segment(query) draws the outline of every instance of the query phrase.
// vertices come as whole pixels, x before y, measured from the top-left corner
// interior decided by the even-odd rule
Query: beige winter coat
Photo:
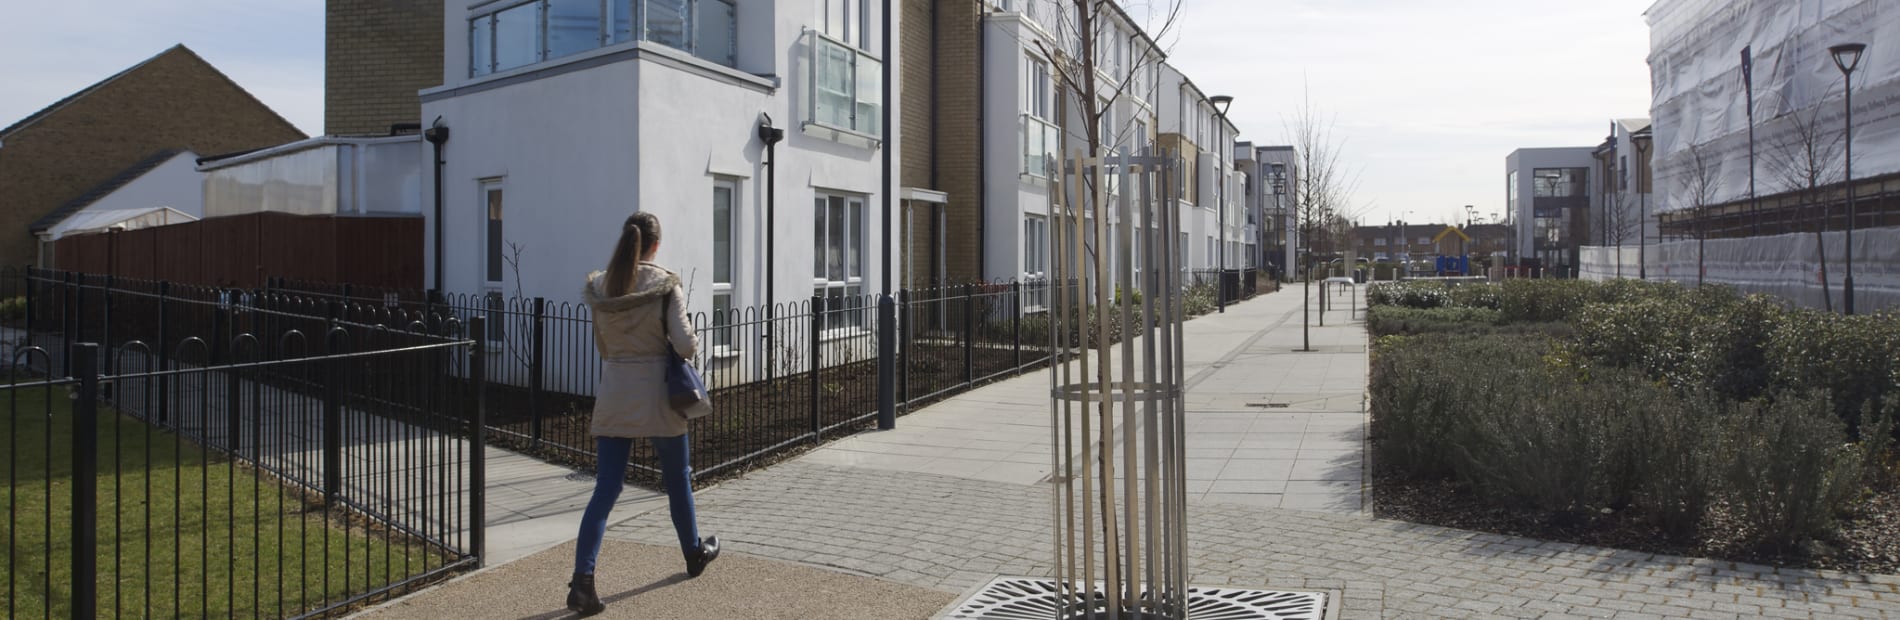
[[[691,361],[697,353],[698,340],[687,319],[677,274],[658,266],[643,262],[636,275],[633,290],[626,296],[607,298],[603,271],[590,274],[582,297],[592,310],[595,342],[603,361],[591,426],[591,435],[613,437],[673,437],[688,432],[687,420],[669,406],[665,386],[666,341],[670,338],[674,351]]]

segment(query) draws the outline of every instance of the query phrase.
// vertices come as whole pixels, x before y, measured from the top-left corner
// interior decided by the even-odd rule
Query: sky
[[[1355,198],[1361,224],[1383,224],[1401,218],[1423,223],[1461,222],[1466,204],[1488,219],[1505,210],[1505,156],[1520,147],[1596,146],[1608,135],[1610,119],[1649,116],[1648,28],[1642,14],[1655,0],[1182,0],[1182,12],[1174,32],[1162,35],[1172,62],[1207,93],[1234,96],[1228,116],[1240,130],[1239,139],[1262,145],[1287,143],[1289,121],[1306,97],[1317,114],[1331,119],[1345,169],[1359,173]],[[1168,6],[1168,0],[1131,0],[1125,4],[1137,18]]]
[[[1134,16],[1181,1],[1181,21],[1161,37],[1172,62],[1208,93],[1235,96],[1230,112],[1242,139],[1264,144],[1286,144],[1287,121],[1305,98],[1333,123],[1345,167],[1358,174],[1354,199],[1362,224],[1380,224],[1399,217],[1422,223],[1460,220],[1466,204],[1488,217],[1504,209],[1504,158],[1516,147],[1595,146],[1607,135],[1609,119],[1646,116],[1649,96],[1648,30],[1642,14],[1652,0],[1124,0]],[[79,89],[183,42],[308,134],[322,133],[324,4],[319,0],[63,0],[12,13],[0,49],[0,126],[8,125]]]

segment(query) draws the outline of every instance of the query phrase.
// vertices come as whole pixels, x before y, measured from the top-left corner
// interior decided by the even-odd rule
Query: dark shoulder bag
[[[663,314],[660,318],[665,336],[668,359],[665,379],[670,407],[688,419],[695,419],[709,415],[713,412],[706,387],[698,371],[674,349],[670,337],[670,331],[666,327],[670,320],[673,295],[669,294],[663,302]]]

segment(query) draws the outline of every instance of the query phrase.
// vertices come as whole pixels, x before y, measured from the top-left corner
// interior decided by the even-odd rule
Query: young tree
[[[1785,125],[1779,138],[1771,141],[1767,155],[1770,169],[1782,190],[1796,197],[1806,218],[1818,223],[1814,231],[1824,307],[1828,312],[1833,310],[1828,278],[1825,241],[1829,215],[1822,188],[1834,182],[1841,173],[1842,133],[1828,130],[1821,125],[1821,105],[1814,105],[1804,110],[1798,109],[1782,114],[1779,120]]]
[[[1697,286],[1702,285],[1706,272],[1704,259],[1706,240],[1708,233],[1708,211],[1715,203],[1716,182],[1715,173],[1706,149],[1699,145],[1692,143],[1683,155],[1682,181],[1677,188],[1677,201],[1689,205],[1693,236],[1697,239],[1697,259],[1698,265]]]
[[[1355,220],[1361,211],[1352,204],[1358,176],[1345,170],[1341,161],[1343,142],[1334,136],[1334,118],[1322,115],[1314,108],[1309,93],[1303,97],[1302,104],[1286,122],[1286,131],[1295,150],[1296,178],[1292,188],[1293,212],[1305,244],[1305,265],[1303,277],[1307,289],[1306,314],[1310,320],[1310,282],[1313,272],[1313,243],[1323,240],[1327,226],[1338,219]],[[1303,333],[1303,351],[1311,351],[1309,334]]]

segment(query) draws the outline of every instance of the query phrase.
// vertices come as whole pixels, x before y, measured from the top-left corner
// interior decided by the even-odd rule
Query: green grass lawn
[[[98,519],[98,607],[100,615],[142,617],[285,616],[324,606],[443,565],[443,555],[399,535],[365,530],[360,519],[346,528],[343,519],[305,501],[305,494],[227,457],[106,409],[99,412]],[[7,587],[0,597],[7,618],[70,617],[72,418],[67,388],[24,385],[0,390],[0,451],[0,476],[10,483],[0,501],[10,552],[3,567]]]

